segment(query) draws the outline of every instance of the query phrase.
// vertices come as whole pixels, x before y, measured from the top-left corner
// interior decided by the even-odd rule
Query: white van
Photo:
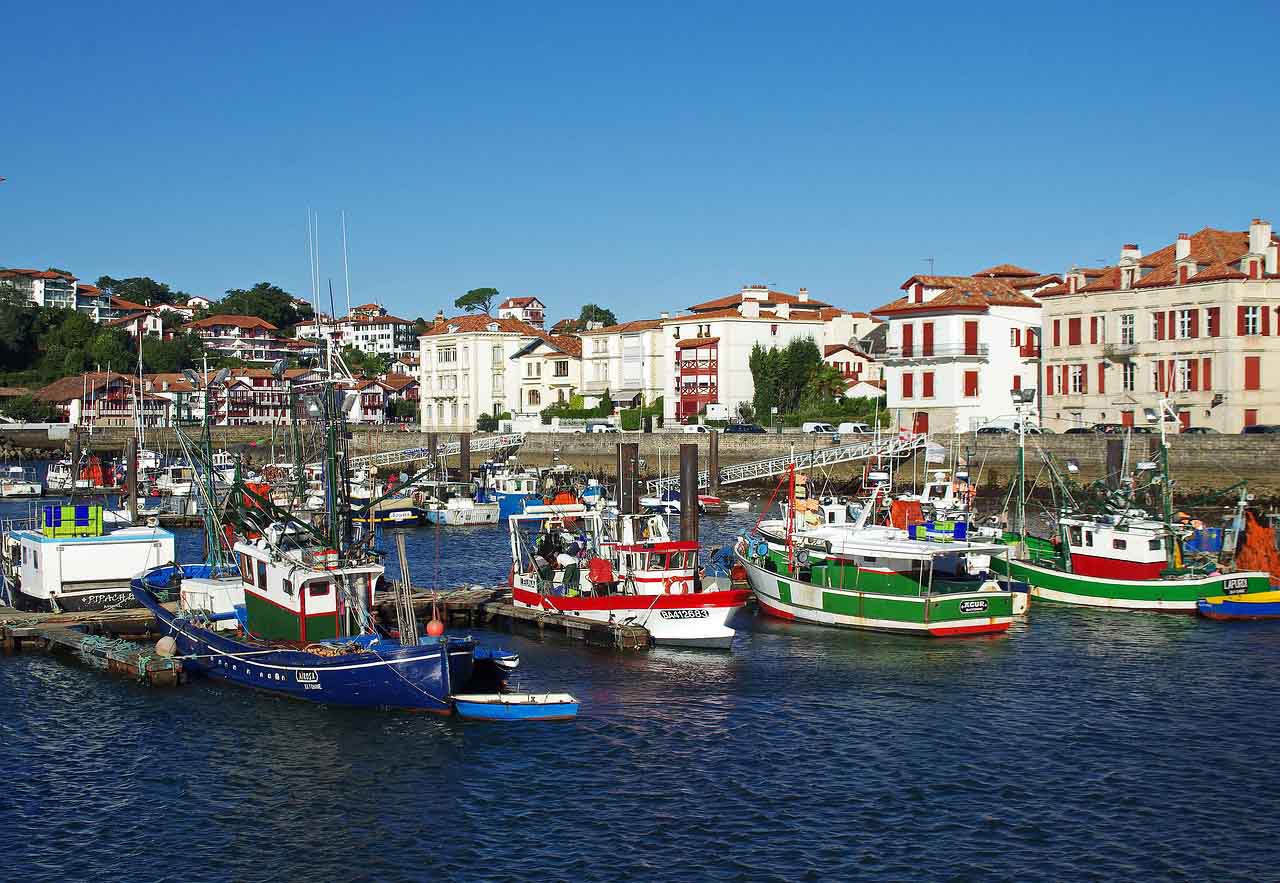
[[[843,422],[838,425],[836,432],[842,436],[849,435],[868,434],[872,434],[872,429],[868,424],[856,422]]]
[[[821,434],[834,434],[836,431],[835,427],[828,423],[818,422],[805,422],[802,426],[802,432],[806,433]]]
[[[693,424],[683,427],[683,433],[711,433],[715,431],[712,428],[699,424]]]

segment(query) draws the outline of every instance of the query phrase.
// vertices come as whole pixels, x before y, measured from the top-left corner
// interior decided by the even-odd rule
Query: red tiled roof
[[[695,348],[717,344],[721,338],[717,337],[707,337],[705,338],[689,338],[677,341],[675,345],[677,349]]]
[[[144,305],[113,296],[112,295],[109,299],[112,306],[122,309],[148,312],[152,309]]]
[[[585,330],[580,332],[580,336],[586,336],[615,333],[632,333],[656,329],[660,327],[663,320],[658,319],[650,320],[635,320],[592,330]]]
[[[498,309],[507,308],[527,307],[536,302],[540,303],[536,297],[529,296],[527,297],[518,297],[508,298],[499,305]]]
[[[413,325],[412,321],[389,315],[383,315],[374,317],[361,317],[346,319],[351,325],[358,325],[391,324]]]
[[[353,310],[357,310],[380,309],[380,305],[373,303],[367,303],[350,308]],[[306,303],[305,301],[302,303]]]
[[[121,326],[133,323],[139,320],[143,320],[150,315],[150,310],[141,312],[133,313],[107,321],[104,324],[108,326]]]
[[[497,332],[521,334],[540,338],[544,333],[519,319],[495,317],[483,314],[465,314],[439,322],[425,332],[424,336],[437,336],[451,333],[449,328],[457,327],[457,333],[487,332],[490,325],[497,325]]]
[[[551,335],[546,338],[551,345],[565,354],[575,357],[580,358],[582,351],[582,344],[580,339],[574,336],[566,335]]]
[[[1059,295],[1071,293],[1069,287],[1066,283],[1058,284],[1041,290],[1035,293],[1035,297],[1040,298],[1051,297]]]
[[[86,295],[87,296],[95,296],[101,294],[102,290],[96,286],[90,284],[78,283],[76,286],[77,293]]]
[[[792,310],[788,319],[766,311],[755,317],[743,317],[737,306],[713,311],[678,315],[664,320],[658,320],[660,324],[697,322],[713,319],[737,319],[747,321],[753,321],[775,323],[791,321],[800,322],[808,322],[819,321],[827,310],[816,311],[800,311]]]
[[[1249,231],[1225,231],[1207,227],[1190,236],[1189,259],[1197,265],[1197,271],[1188,279],[1188,283],[1206,282],[1249,278],[1235,266],[1249,251]],[[1175,242],[1145,256],[1137,264],[1151,271],[1133,283],[1133,289],[1147,289],[1180,284],[1177,268],[1177,243]],[[1075,270],[1096,278],[1078,291],[1085,293],[1120,290],[1121,275],[1119,267],[1109,267],[1102,270]],[[1273,235],[1273,243],[1278,238]]]
[[[1189,282],[1203,282],[1223,280],[1242,279],[1248,278],[1247,274],[1235,269],[1220,260],[1211,264],[1190,277]]]
[[[988,268],[974,273],[973,276],[978,277],[999,277],[1003,278],[1012,277],[1036,277],[1038,274],[1034,271],[1013,264],[1005,263]]]
[[[828,345],[824,346],[824,358],[832,355],[837,352],[844,351],[848,351],[858,355],[858,351],[848,344],[836,344],[834,345]]]
[[[386,386],[391,387],[398,391],[410,385],[418,383],[417,379],[409,375],[399,374],[389,374],[381,380]]]
[[[901,286],[908,290],[916,281],[930,288],[944,288],[942,292],[922,303],[914,303],[910,294],[871,311],[876,315],[932,311],[970,311],[985,312],[992,306],[1015,306],[1040,307],[1039,301],[1016,290],[1018,281],[986,277],[948,276],[928,276],[916,275]]]
[[[1035,288],[1053,283],[1063,283],[1062,277],[1056,274],[1042,274],[1031,277],[1018,278],[1009,280],[1016,288],[1021,289]]]
[[[38,390],[34,395],[37,399],[54,402],[64,402],[81,398],[87,390],[94,391],[115,380],[119,380],[131,386],[133,380],[132,376],[111,372],[90,372],[83,375],[75,375],[59,379]]]
[[[775,307],[782,304],[808,306],[816,309],[832,306],[825,302],[817,300],[811,297],[802,302],[798,296],[774,290],[768,290],[766,298],[745,298],[741,292],[690,306],[689,311],[697,312],[716,311],[726,307],[737,306],[745,300],[756,300],[763,306],[771,305]]]
[[[217,326],[227,325],[245,328],[261,328],[272,331],[278,330],[276,326],[258,317],[223,314],[212,316],[185,324],[183,329],[196,328],[207,328]]]
[[[54,271],[19,268],[8,268],[6,269],[0,269],[0,277],[7,276],[21,276],[36,279],[64,279],[75,282],[77,278],[72,275]]]

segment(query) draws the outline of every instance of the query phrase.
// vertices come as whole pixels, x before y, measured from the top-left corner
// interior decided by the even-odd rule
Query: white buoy
[[[178,649],[176,641],[172,636],[164,636],[156,643],[156,652],[160,657],[167,658],[175,656]]]

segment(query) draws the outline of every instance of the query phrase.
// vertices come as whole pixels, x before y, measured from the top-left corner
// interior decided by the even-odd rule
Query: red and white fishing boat
[[[725,580],[702,577],[699,567],[697,542],[672,540],[661,516],[651,514],[607,516],[581,505],[527,506],[525,512],[509,517],[513,566],[510,579],[515,605],[605,623],[637,624],[648,630],[655,643],[727,649],[735,633],[727,622],[751,597],[749,589],[732,589]]]

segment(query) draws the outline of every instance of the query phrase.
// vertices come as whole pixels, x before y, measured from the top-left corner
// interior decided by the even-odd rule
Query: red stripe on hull
[[[1158,579],[1166,566],[1165,562],[1134,562],[1075,553],[1071,555],[1071,572],[1084,576],[1112,579],[1141,581]]]
[[[1006,631],[1012,623],[986,623],[970,626],[964,626],[929,629],[929,635],[937,637],[942,637],[996,633]]]
[[[610,611],[614,610],[655,609],[732,608],[744,606],[752,594],[747,590],[736,590],[682,594],[644,595],[616,595],[600,597],[545,596],[527,589],[516,587],[513,591],[513,600],[526,606],[569,611],[595,610]]]
[[[794,621],[796,618],[794,614],[780,610],[771,606],[758,597],[757,602],[762,611],[773,617],[788,621]]]

